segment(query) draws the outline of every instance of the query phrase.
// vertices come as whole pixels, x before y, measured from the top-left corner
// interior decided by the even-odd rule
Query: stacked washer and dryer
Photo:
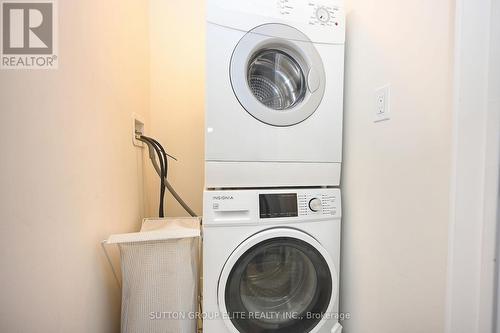
[[[340,174],[341,170],[345,17],[342,2],[334,0],[207,0],[207,81],[205,179],[203,237],[204,284],[203,289],[204,333],[340,333],[343,327],[338,323],[341,214]]]

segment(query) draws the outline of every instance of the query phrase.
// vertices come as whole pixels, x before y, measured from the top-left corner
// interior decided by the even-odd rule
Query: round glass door
[[[296,125],[310,117],[317,109],[321,103],[325,89],[325,74],[322,60],[314,45],[305,34],[294,28],[283,24],[264,24],[247,33],[238,43],[232,55],[230,67],[230,79],[236,97],[244,109],[252,116],[258,120],[269,125],[284,127]]]
[[[325,259],[317,249],[310,244],[302,240],[288,237],[279,237],[266,240],[255,245],[241,255],[232,268],[227,279],[224,295],[225,299],[225,307],[233,325],[241,333],[301,333],[310,332],[322,320],[322,316],[328,309],[333,294],[332,274]]]

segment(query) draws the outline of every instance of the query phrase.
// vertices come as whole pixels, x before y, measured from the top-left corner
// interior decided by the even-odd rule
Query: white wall
[[[352,319],[344,322],[346,333],[422,333],[439,333],[444,332],[448,228],[449,184],[451,165],[452,107],[452,53],[454,1],[415,0],[411,1],[383,0],[372,2],[361,0],[347,0],[348,18],[347,49],[346,53],[345,134],[343,176],[342,186],[344,199],[341,311],[352,313]],[[392,84],[391,121],[373,124],[375,90],[388,83]]]
[[[60,53],[59,69],[52,71],[0,71],[0,117],[1,121],[0,206],[0,331],[26,333],[85,332],[102,333],[119,332],[120,295],[98,243],[110,234],[137,229],[143,213],[142,153],[131,145],[131,113],[136,112],[148,118],[149,94],[148,6],[145,1],[87,0],[83,1],[59,1]]]
[[[205,35],[205,1],[201,0],[178,1],[150,0],[151,66],[151,114],[148,133],[158,139],[166,148],[168,152],[178,158],[179,162],[170,161],[168,178],[178,192],[197,214],[202,214],[202,194],[204,185],[204,111]],[[159,179],[152,175],[152,168],[148,167],[152,179],[149,183],[149,193],[154,193],[149,203],[148,213],[157,216]],[[184,216],[188,214],[167,194],[166,215],[171,216]]]

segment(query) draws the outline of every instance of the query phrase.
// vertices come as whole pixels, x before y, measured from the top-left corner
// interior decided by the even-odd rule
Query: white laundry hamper
[[[140,232],[110,236],[106,243],[118,245],[120,250],[122,277],[122,294],[121,333],[197,333],[197,320],[199,289],[200,245],[200,226],[201,220],[197,218],[167,218],[165,219],[145,219]]]

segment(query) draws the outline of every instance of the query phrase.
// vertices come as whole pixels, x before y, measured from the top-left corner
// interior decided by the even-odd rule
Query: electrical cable
[[[168,163],[167,156],[177,161],[177,158],[168,154],[160,143],[154,139],[141,135],[137,139],[146,143],[148,147],[149,151],[149,156],[152,162],[154,168],[157,174],[164,180],[162,186],[167,188],[174,198],[191,217],[197,217],[197,215],[181,197],[175,190],[168,180]],[[160,161],[160,167],[156,160],[156,154],[158,154],[158,158]],[[163,161],[164,167],[164,172],[162,172],[161,165]],[[163,196],[159,200],[164,201]],[[160,155],[159,150],[161,153]]]

